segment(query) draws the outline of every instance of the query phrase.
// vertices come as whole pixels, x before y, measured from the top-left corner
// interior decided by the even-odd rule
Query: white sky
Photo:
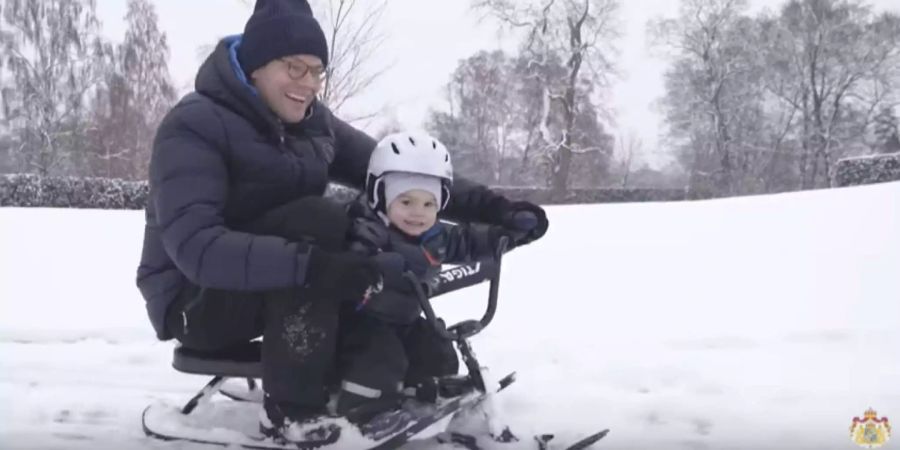
[[[354,111],[367,112],[384,108],[384,119],[394,116],[403,126],[420,127],[429,109],[444,104],[443,88],[459,61],[482,49],[495,49],[502,43],[491,23],[479,23],[479,14],[470,11],[468,0],[389,0],[385,17],[388,40],[380,50],[382,61],[393,64],[379,81],[349,106]],[[653,104],[663,93],[662,75],[667,63],[652,56],[645,39],[645,25],[648,20],[660,15],[675,15],[679,2],[672,0],[630,0],[622,2],[623,37],[620,43],[620,66],[622,74],[609,97],[616,121],[612,132],[618,135],[638,134],[644,144],[644,159],[656,163],[662,162],[662,153],[657,150],[661,119]],[[202,46],[215,43],[222,36],[240,33],[253,8],[239,0],[154,0],[162,29],[167,33],[171,49],[170,69],[179,87],[185,92],[192,87],[194,75],[203,58],[197,52]],[[104,25],[104,31],[113,40],[120,41],[124,34],[125,0],[97,0],[98,13]],[[900,0],[869,0],[879,10],[887,9],[900,12]],[[753,10],[780,5],[783,0],[751,0]],[[357,124],[372,133],[376,124]]]

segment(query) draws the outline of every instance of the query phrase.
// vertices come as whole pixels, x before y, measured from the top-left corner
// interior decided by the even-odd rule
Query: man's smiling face
[[[322,62],[318,57],[310,55],[294,55],[274,60],[254,72],[251,76],[254,85],[257,89],[261,97],[273,112],[285,123],[296,123],[301,121],[305,116],[310,105],[324,83],[324,68]]]

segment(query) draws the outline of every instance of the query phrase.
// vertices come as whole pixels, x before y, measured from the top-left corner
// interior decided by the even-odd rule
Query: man
[[[324,413],[333,363],[341,302],[361,300],[380,280],[379,268],[371,259],[342,250],[348,221],[342,207],[322,197],[329,180],[360,188],[364,187],[367,163],[376,141],[331,114],[329,109],[315,99],[323,84],[329,55],[325,36],[305,0],[258,0],[242,35],[223,39],[198,71],[194,92],[186,96],[167,114],[156,133],[150,167],[150,198],[147,206],[143,252],[136,280],[158,338],[179,340],[186,347],[201,350],[219,350],[263,335],[262,359],[266,414],[260,423],[270,433],[298,443],[325,439],[335,429],[307,426]],[[541,237],[548,227],[543,209],[526,202],[511,202],[484,187],[461,179],[454,184],[449,217],[504,225],[515,211],[531,211],[541,220],[525,233],[519,245]]]

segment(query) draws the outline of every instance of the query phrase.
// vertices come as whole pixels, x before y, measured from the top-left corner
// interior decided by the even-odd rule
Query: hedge
[[[839,160],[835,166],[834,184],[839,187],[843,187],[895,181],[900,181],[900,153],[847,158]]]
[[[40,207],[138,210],[144,208],[148,194],[148,184],[143,181],[129,181],[117,179],[64,177],[43,177],[31,174],[0,174],[0,206],[19,207]],[[683,190],[649,189],[574,189],[559,195],[548,189],[496,187],[494,189],[513,199],[528,200],[541,204],[610,203],[629,202],[666,201],[684,200],[686,195]],[[354,198],[359,192],[343,186],[331,184],[325,196],[346,200]]]

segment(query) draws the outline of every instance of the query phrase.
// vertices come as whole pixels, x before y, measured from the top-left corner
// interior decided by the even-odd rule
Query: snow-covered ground
[[[501,396],[503,408],[520,433],[554,431],[565,438],[600,427],[612,428],[600,449],[853,449],[848,434],[852,419],[871,406],[882,416],[900,420],[900,182],[866,187],[687,203],[558,206],[549,208],[551,230],[543,241],[510,254],[505,262],[500,309],[493,325],[473,340],[480,359],[500,374],[517,369],[520,380]],[[134,448],[193,449],[205,446],[156,442],[142,435],[139,416],[145,405],[160,400],[182,403],[207,379],[178,373],[170,368],[172,343],[155,342],[134,282],[143,225],[142,212],[0,208],[0,448]],[[436,304],[449,320],[480,316],[486,289],[479,287],[442,297]]]

